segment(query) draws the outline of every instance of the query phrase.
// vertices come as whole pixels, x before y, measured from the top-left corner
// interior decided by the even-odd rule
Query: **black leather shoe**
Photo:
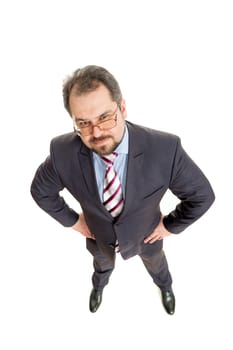
[[[92,313],[96,312],[100,305],[102,301],[102,292],[104,291],[100,290],[100,291],[93,288],[90,295],[89,308]]]
[[[168,314],[173,315],[175,311],[175,298],[174,294],[172,290],[168,290],[170,291],[161,291],[162,295],[162,302],[165,309]]]

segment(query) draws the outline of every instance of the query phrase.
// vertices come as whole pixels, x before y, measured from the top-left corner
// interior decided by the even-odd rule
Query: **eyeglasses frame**
[[[88,135],[92,134],[93,130],[94,127],[98,127],[101,130],[109,130],[115,127],[117,123],[117,119],[118,115],[117,110],[119,107],[118,103],[117,106],[115,110],[111,115],[111,117],[106,120],[100,122],[96,124],[92,124],[92,122],[90,126],[87,126],[82,128],[78,128],[75,121],[74,117],[72,118],[73,120],[73,126],[74,130],[78,136],[90,136]],[[101,124],[103,124],[107,121],[110,121],[108,120],[113,120],[115,121],[115,125],[109,128],[103,129],[101,128]],[[82,129],[89,128],[92,127],[92,131],[89,133],[85,135],[82,134]]]

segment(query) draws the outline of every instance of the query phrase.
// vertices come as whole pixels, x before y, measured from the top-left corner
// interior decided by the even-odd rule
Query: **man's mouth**
[[[91,140],[91,143],[96,144],[98,144],[103,142],[108,139],[110,138],[108,137],[105,136],[105,137],[94,138],[94,136]]]

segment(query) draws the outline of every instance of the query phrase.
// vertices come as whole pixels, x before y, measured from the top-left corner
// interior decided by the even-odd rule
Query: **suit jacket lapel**
[[[138,194],[141,187],[142,174],[143,164],[143,146],[137,136],[137,133],[133,127],[132,123],[127,123],[129,132],[129,142],[128,163],[127,170],[125,198],[124,208],[120,217],[120,218],[124,217],[133,206],[134,202],[140,199]]]
[[[96,180],[94,169],[94,168],[91,151],[83,144],[82,144],[79,155],[80,165],[81,170],[84,182],[88,191],[92,198],[100,202],[99,197],[98,190]]]

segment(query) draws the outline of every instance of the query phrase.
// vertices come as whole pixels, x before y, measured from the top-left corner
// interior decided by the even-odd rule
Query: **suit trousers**
[[[97,290],[102,290],[108,284],[110,276],[114,269],[115,265],[115,261],[116,253],[112,247],[102,249],[97,245],[95,240],[87,239],[87,247],[88,251],[92,254],[93,260],[94,272],[92,276],[92,281],[93,287]],[[167,291],[171,289],[172,282],[172,278],[169,270],[167,260],[163,249],[159,250],[153,249],[153,245],[145,244],[145,247],[139,255],[146,269],[152,278],[154,283],[163,291]]]

